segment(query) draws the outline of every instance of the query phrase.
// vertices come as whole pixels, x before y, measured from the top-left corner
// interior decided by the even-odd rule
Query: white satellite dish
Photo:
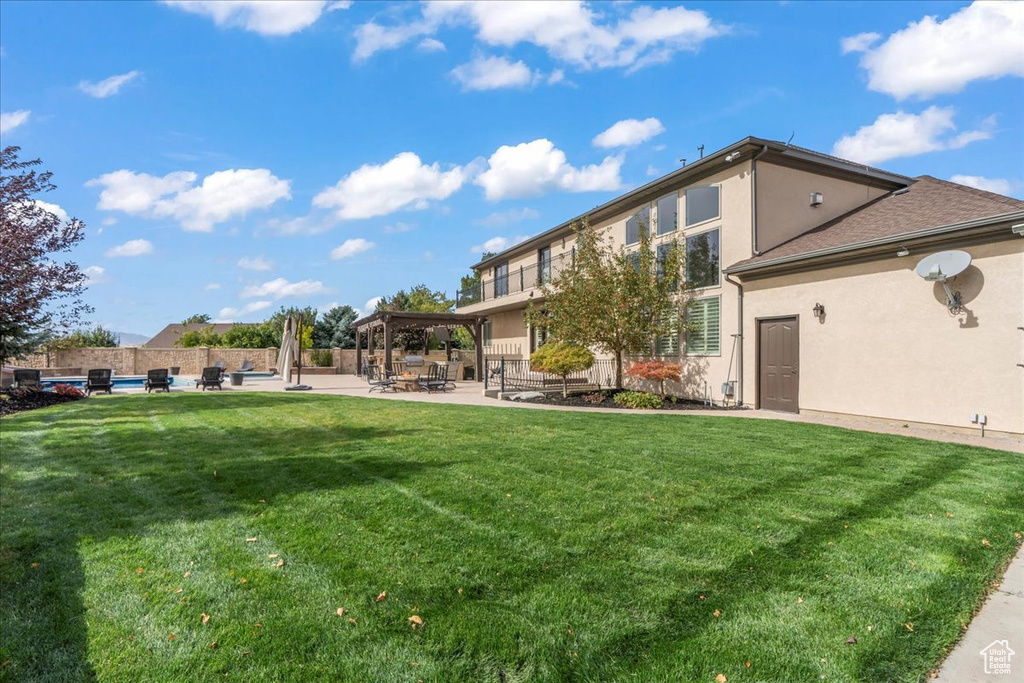
[[[942,282],[961,273],[971,265],[971,255],[963,251],[952,250],[940,252],[927,256],[920,260],[915,269],[917,274],[925,280]]]
[[[942,286],[947,296],[947,304],[951,313],[955,314],[960,312],[962,308],[962,302],[960,292],[953,292],[946,281],[964,272],[971,265],[971,256],[965,251],[951,250],[936,253],[922,258],[918,263],[915,269],[916,273],[926,281],[939,282]]]

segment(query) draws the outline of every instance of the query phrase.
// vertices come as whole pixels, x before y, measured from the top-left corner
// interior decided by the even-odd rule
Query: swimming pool
[[[83,390],[88,378],[79,376],[80,377],[61,377],[43,378],[41,382],[44,389],[52,388],[58,384],[66,384]],[[114,376],[111,380],[115,389],[134,388],[143,388],[147,376]],[[175,376],[169,376],[167,381],[173,386],[175,382]]]

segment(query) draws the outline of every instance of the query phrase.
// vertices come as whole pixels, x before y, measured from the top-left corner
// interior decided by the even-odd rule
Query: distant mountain
[[[121,332],[116,332],[114,333],[120,337],[120,346],[139,346],[147,342],[150,338],[149,336],[140,334]]]

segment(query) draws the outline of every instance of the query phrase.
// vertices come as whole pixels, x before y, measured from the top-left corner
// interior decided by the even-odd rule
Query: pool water
[[[87,379],[86,377],[53,377],[51,378],[44,378],[40,381],[45,389],[52,388],[58,384],[66,384],[80,389],[84,389]],[[111,378],[115,389],[122,388],[143,388],[147,376],[115,376]],[[171,386],[175,385],[175,376],[169,376],[168,379]]]

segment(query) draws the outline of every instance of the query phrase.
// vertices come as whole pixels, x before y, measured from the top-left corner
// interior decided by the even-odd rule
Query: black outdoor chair
[[[147,374],[147,378],[144,383],[144,387],[149,394],[153,389],[162,389],[169,393],[170,387],[169,373],[168,369],[150,369]]]
[[[379,389],[382,393],[389,389],[394,390],[395,380],[384,377],[380,365],[366,365],[365,370],[367,381],[370,387],[369,392],[372,393],[375,389]]]
[[[108,369],[90,369],[87,375],[87,379],[85,389],[88,396],[94,391],[105,391],[111,395],[113,386],[112,377],[112,370]]]
[[[205,367],[200,378],[196,380],[196,384],[197,388],[201,388],[204,392],[208,386],[215,387],[219,390],[222,390],[223,377],[222,376],[222,368],[216,366]]]
[[[418,382],[421,389],[425,389],[430,393],[436,390],[445,391],[447,383],[447,372],[448,368],[447,364],[434,364],[428,367],[427,376],[420,375]]]
[[[15,369],[13,375],[14,388],[25,388],[42,389],[41,376],[41,371],[37,369]]]
[[[253,362],[249,360],[245,360],[237,372],[251,372],[255,370],[255,366]]]

